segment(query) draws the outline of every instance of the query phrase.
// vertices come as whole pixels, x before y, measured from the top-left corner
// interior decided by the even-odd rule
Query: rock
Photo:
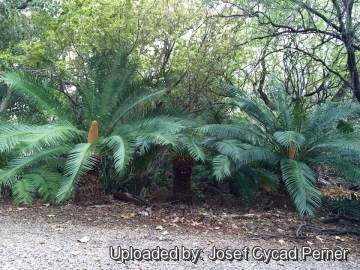
[[[161,187],[157,189],[151,194],[151,195],[149,199],[150,202],[153,203],[167,203],[172,201],[173,199],[172,192],[165,188],[165,187]]]

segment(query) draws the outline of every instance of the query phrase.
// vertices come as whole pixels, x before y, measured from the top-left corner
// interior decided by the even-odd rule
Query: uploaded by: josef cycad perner
[[[250,248],[246,246],[236,249],[224,249],[213,247],[207,255],[202,249],[188,249],[183,246],[170,249],[163,249],[158,246],[152,249],[143,249],[133,248],[131,245],[128,249],[124,248],[110,246],[110,257],[111,259],[125,263],[132,260],[143,261],[178,261],[182,260],[191,262],[195,264],[200,260],[211,260],[213,261],[218,260],[223,261],[227,260],[232,261],[248,261],[251,257],[255,260],[267,263],[271,261],[305,261],[311,258],[317,261],[343,261],[348,259],[349,249],[317,249],[306,246],[300,248],[296,247],[288,249],[267,249],[257,246]]]

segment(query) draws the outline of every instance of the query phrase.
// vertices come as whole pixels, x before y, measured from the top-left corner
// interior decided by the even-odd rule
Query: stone
[[[173,199],[172,192],[165,188],[166,187],[161,187],[157,189],[151,194],[151,195],[149,199],[150,203],[167,203],[173,201]]]

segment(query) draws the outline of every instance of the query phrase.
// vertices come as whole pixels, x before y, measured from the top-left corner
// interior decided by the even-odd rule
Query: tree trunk
[[[190,157],[182,157],[178,156],[173,159],[173,171],[174,175],[173,190],[173,196],[174,200],[179,200],[177,201],[183,202],[190,203],[192,200],[191,177],[192,171],[195,164],[195,160]]]
[[[78,183],[76,188],[75,199],[75,203],[81,205],[92,205],[108,203],[107,198],[103,194],[103,188],[100,180],[99,167],[99,160],[93,169],[85,173],[80,179]]]

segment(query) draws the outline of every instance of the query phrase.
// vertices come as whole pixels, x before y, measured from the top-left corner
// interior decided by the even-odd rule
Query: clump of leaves
[[[314,216],[321,205],[321,193],[316,187],[316,176],[312,168],[320,165],[332,168],[334,172],[350,181],[360,182],[360,170],[358,158],[360,153],[360,129],[355,120],[360,111],[359,104],[351,104],[328,102],[324,104],[317,105],[306,111],[297,103],[293,103],[282,87],[271,89],[270,100],[273,105],[270,109],[260,98],[247,96],[243,91],[231,86],[225,86],[230,96],[227,100],[227,104],[233,108],[232,123],[224,125],[206,125],[198,129],[209,136],[206,145],[217,150],[219,154],[213,158],[213,175],[219,180],[232,175],[239,175],[239,179],[243,179],[242,174],[246,173],[247,176],[260,181],[276,184],[281,180],[294,203],[300,217],[305,215]],[[244,119],[244,115],[251,120]]]
[[[153,109],[151,101],[162,98],[168,89],[165,85],[154,85],[154,77],[141,77],[136,71],[136,66],[129,62],[128,53],[121,49],[108,52],[99,52],[89,61],[87,76],[79,79],[82,89],[66,95],[52,87],[50,83],[38,79],[20,71],[6,72],[1,75],[1,79],[10,87],[13,96],[18,96],[26,99],[29,105],[41,113],[47,115],[48,123],[44,125],[33,125],[26,123],[3,122],[0,131],[0,154],[6,154],[11,153],[13,157],[6,166],[0,168],[0,185],[5,185],[12,188],[16,202],[30,203],[37,192],[42,198],[55,203],[62,203],[72,195],[80,177],[95,166],[98,157],[110,156],[111,166],[116,175],[124,174],[126,167],[134,154],[143,154],[154,145],[175,146],[177,141],[178,133],[186,127],[191,121],[159,112]],[[99,139],[87,141],[87,130],[92,120],[96,120],[99,126]],[[183,142],[190,152],[194,152],[192,143],[186,137]],[[49,169],[50,163],[57,164],[58,169]],[[47,169],[40,170],[44,165]]]

